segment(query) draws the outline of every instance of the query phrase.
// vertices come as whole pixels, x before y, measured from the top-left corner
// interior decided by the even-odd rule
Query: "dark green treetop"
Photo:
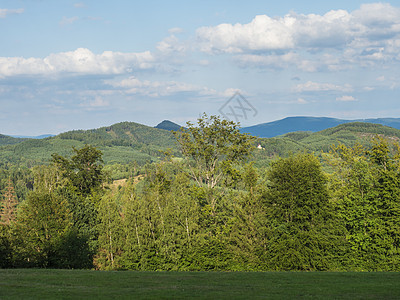
[[[102,171],[103,167],[102,152],[94,147],[86,144],[83,148],[79,149],[72,147],[75,154],[69,159],[61,156],[56,153],[52,155],[52,162],[58,166],[64,173],[64,176],[71,180],[73,186],[77,188],[78,192],[84,196],[88,195],[95,189],[101,186],[104,179],[104,175]]]

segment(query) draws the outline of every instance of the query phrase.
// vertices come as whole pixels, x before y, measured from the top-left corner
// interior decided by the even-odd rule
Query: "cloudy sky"
[[[289,116],[325,116],[350,119],[377,117],[400,117],[400,1],[381,2],[352,0],[320,1],[268,1],[203,0],[189,1],[140,1],[122,0],[108,1],[0,0],[0,134],[22,135],[54,134],[74,129],[87,129],[110,125],[122,121],[132,121],[153,126],[166,118],[183,125],[189,120],[195,120],[201,113],[229,115],[227,109],[242,106],[248,107],[239,121],[245,126],[272,121]]]

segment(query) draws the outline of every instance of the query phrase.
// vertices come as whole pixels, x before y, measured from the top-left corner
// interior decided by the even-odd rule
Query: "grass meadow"
[[[35,269],[2,269],[0,273],[0,299],[185,299],[189,298],[208,299],[373,299],[400,299],[400,273],[373,272],[369,273],[311,272],[150,272],[116,271],[69,270]]]

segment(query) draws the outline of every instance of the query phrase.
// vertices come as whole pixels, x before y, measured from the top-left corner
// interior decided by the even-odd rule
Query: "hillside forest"
[[[0,268],[92,268],[100,270],[160,270],[289,271],[400,271],[400,158],[399,131],[388,127],[361,123],[345,124],[313,134],[306,132],[291,133],[278,138],[259,139],[240,132],[238,124],[217,117],[204,115],[195,124],[189,123],[173,133],[156,129],[149,136],[140,125],[134,133],[126,123],[92,132],[69,132],[58,137],[37,141],[10,142],[0,148],[0,188],[2,192],[0,220]],[[69,151],[57,151],[45,156],[56,145],[69,145]],[[129,153],[134,153],[138,159],[127,159]],[[89,136],[93,143],[87,143],[83,136]]]

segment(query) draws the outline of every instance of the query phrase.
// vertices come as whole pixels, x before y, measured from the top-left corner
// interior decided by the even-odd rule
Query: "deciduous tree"
[[[70,180],[72,184],[82,196],[86,197],[92,193],[93,191],[101,186],[105,178],[102,171],[103,167],[102,152],[94,147],[86,144],[83,148],[79,149],[73,148],[74,154],[70,159],[62,157],[56,153],[52,155],[52,162],[58,166],[63,172],[64,176]]]
[[[186,123],[188,128],[183,128],[175,133],[179,145],[183,154],[187,159],[187,164],[190,169],[190,175],[196,182],[201,187],[205,185],[209,188],[214,188],[221,180],[223,176],[223,164],[232,164],[243,160],[248,157],[254,147],[254,138],[246,134],[242,134],[239,130],[238,124],[224,119],[221,120],[218,116],[208,116],[205,114],[198,120],[196,128],[191,122]]]
[[[214,215],[216,211],[216,202],[218,198],[213,191],[227,174],[226,170],[231,170],[233,164],[243,161],[249,156],[254,148],[254,137],[244,134],[239,131],[239,125],[231,121],[226,120],[216,116],[208,116],[205,114],[197,120],[197,126],[189,122],[187,124],[187,128],[182,128],[178,131],[174,133],[176,137],[181,150],[191,177],[200,188],[207,188],[208,192],[208,199],[212,214]]]

